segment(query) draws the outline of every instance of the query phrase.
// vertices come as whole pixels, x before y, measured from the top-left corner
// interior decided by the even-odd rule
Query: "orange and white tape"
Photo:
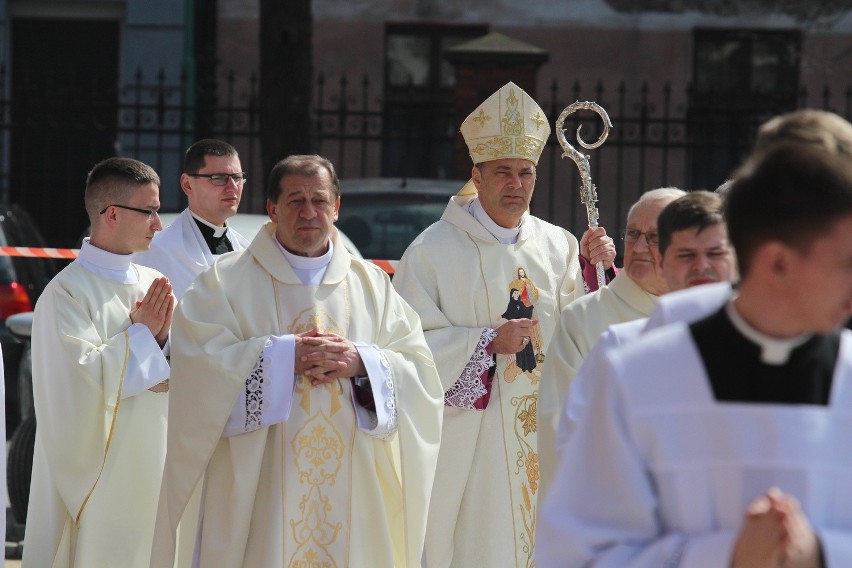
[[[41,258],[72,259],[76,258],[79,253],[79,249],[40,248],[28,247],[15,247],[5,246],[0,248],[0,256],[30,257]]]
[[[0,248],[0,256],[28,257],[33,258],[74,259],[79,255],[79,249],[42,248],[28,247],[15,247],[5,246]],[[394,274],[398,263],[396,260],[377,260],[369,259],[366,261],[371,262],[379,267],[389,274]]]

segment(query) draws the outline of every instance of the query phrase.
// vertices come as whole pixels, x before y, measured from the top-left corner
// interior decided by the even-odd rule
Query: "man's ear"
[[[479,190],[481,186],[482,180],[482,174],[480,168],[474,165],[471,172],[471,179],[473,183],[477,190]]]
[[[118,224],[116,208],[117,207],[109,206],[105,212],[99,216],[102,224],[109,228],[114,228]]]
[[[266,199],[266,209],[267,213],[271,220],[277,224],[278,220],[277,208],[276,203],[269,199]]]
[[[792,270],[796,270],[794,264],[796,251],[787,245],[779,241],[769,241],[759,246],[752,256],[752,261],[749,270],[756,269],[763,269],[774,278],[780,281],[786,280]]]
[[[179,182],[180,186],[184,193],[188,196],[193,192],[192,188],[190,184],[191,177],[186,173],[182,173]]]

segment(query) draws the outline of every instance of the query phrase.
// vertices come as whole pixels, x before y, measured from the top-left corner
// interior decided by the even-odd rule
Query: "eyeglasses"
[[[236,185],[240,185],[246,181],[248,175],[244,172],[230,174],[224,173],[204,174],[192,173],[186,174],[192,177],[198,178],[200,177],[209,179],[213,186],[223,186],[227,185],[229,178],[233,180]]]
[[[633,244],[637,242],[643,236],[648,246],[659,246],[659,235],[656,231],[648,232],[644,232],[633,229],[622,231],[621,236],[623,241],[629,244]]]
[[[153,210],[138,208],[116,204],[109,205],[99,212],[99,214],[104,214],[109,207],[115,207],[137,212],[146,215],[148,221],[151,221],[154,216],[159,214],[157,210]]]

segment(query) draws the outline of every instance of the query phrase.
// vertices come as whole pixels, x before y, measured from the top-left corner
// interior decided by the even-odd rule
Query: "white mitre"
[[[551,131],[546,115],[536,102],[522,89],[510,81],[487,99],[464,120],[460,129],[474,164],[505,158],[520,158],[527,159],[537,164]]]

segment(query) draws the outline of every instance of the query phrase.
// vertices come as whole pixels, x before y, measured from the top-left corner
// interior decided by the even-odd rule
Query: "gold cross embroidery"
[[[492,118],[491,116],[485,114],[483,109],[481,107],[479,110],[479,115],[475,116],[471,120],[479,124],[480,128],[484,127],[486,122]]]

